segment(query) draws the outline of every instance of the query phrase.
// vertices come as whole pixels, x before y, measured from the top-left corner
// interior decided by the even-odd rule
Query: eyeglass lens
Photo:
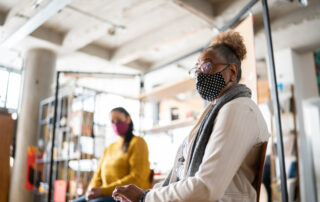
[[[200,70],[202,73],[209,73],[211,71],[212,67],[212,66],[210,62],[206,62],[202,64],[201,63]]]

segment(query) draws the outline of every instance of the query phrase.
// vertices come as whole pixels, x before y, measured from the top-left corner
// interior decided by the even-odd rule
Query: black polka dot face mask
[[[212,101],[216,99],[220,93],[222,89],[226,87],[226,82],[225,82],[221,72],[219,72],[217,73],[212,75],[210,74],[205,74],[201,73],[197,74],[196,79],[196,88],[198,92],[203,99],[208,101]]]

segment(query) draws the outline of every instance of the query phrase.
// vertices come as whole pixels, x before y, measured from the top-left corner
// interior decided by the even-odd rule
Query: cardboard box
[[[54,184],[54,201],[57,202],[65,202],[66,200],[66,195],[67,185],[66,181],[62,180],[56,180]]]

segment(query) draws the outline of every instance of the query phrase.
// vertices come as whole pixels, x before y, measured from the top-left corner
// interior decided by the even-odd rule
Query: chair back
[[[262,181],[263,172],[265,159],[267,146],[268,142],[266,141],[267,142],[263,142],[260,153],[260,157],[259,161],[258,172],[255,179],[253,183],[253,185],[256,191],[257,195],[257,202],[259,202],[260,194],[261,185]]]
[[[154,176],[154,171],[152,168],[150,171],[149,179],[150,185],[152,185]]]

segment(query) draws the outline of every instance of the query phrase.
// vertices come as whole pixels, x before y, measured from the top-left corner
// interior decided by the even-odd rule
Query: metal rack
[[[50,109],[54,109],[53,108],[55,102],[55,99],[52,97],[44,100],[40,102],[39,119],[38,125],[37,146],[37,156],[35,164],[34,184],[33,193],[33,201],[43,201],[46,199],[47,195],[46,191],[44,189],[42,193],[37,189],[39,188],[41,182],[44,188],[46,187],[45,180],[48,176],[47,169],[43,168],[43,173],[41,173],[39,167],[43,166],[44,167],[48,167],[48,164],[50,167],[50,163],[49,156],[45,159],[39,158],[40,154],[41,153],[45,153],[44,152],[48,147],[49,146],[45,143],[49,144],[51,139],[50,136],[52,137],[53,116],[53,113],[50,113]],[[61,95],[57,100],[60,104],[61,102]],[[43,177],[44,181],[40,182],[40,177]],[[43,114],[45,113],[45,109],[47,109],[47,114]],[[54,127],[57,127],[58,123],[56,121],[56,126]],[[47,133],[47,136],[45,137],[45,133]],[[46,141],[47,137],[48,138],[50,139]],[[52,155],[54,154],[48,153],[46,153]],[[40,148],[42,150],[40,153]],[[48,130],[46,131],[43,130]]]
[[[78,167],[81,167],[80,162],[83,160],[81,156],[82,150],[80,142],[81,135],[72,137],[70,131],[70,127],[68,122],[71,111],[72,102],[81,102],[81,110],[84,110],[84,101],[87,99],[94,99],[94,104],[92,112],[95,114],[96,110],[96,97],[101,94],[95,92],[91,95],[78,96],[75,100],[72,93],[58,96],[57,111],[57,118],[55,122],[56,129],[55,133],[58,138],[52,141],[53,121],[53,111],[55,103],[55,98],[53,97],[41,101],[40,106],[38,129],[38,147],[34,179],[33,201],[44,201],[51,200],[48,195],[49,191],[53,186],[49,186],[50,173],[50,169],[53,169],[51,181],[52,182],[59,179],[67,182],[71,179],[68,172],[70,168],[69,162],[74,161],[78,161]],[[66,141],[70,147],[70,142],[75,142],[79,154],[77,158],[71,157],[69,148],[66,157],[53,157],[51,165],[51,157],[53,154],[49,149],[48,144],[57,148],[57,152],[61,154],[61,143]],[[92,136],[87,138],[92,138],[93,145],[92,152],[92,158],[89,160],[97,160],[95,152],[95,138],[102,138],[101,134],[96,134],[93,132]],[[45,186],[47,186],[48,190],[44,190],[41,194],[38,189],[41,178]],[[76,187],[78,187],[81,175],[79,168],[76,172]],[[92,126],[94,131],[95,126],[99,125],[99,127],[106,127],[106,124],[99,124],[94,122]],[[59,168],[63,167],[64,173],[63,178],[59,177]],[[48,156],[44,158],[39,155],[45,151]],[[61,123],[61,119],[65,119],[65,123]],[[42,174],[39,167],[43,166]],[[48,137],[44,137],[45,132],[47,132]],[[72,195],[67,193],[66,198]],[[45,115],[45,109],[49,112]],[[47,131],[44,131],[44,127],[47,127]],[[42,178],[38,175],[44,176]],[[78,195],[74,196],[78,198]]]
[[[60,76],[62,74],[70,76],[97,77],[103,77],[118,76],[124,78],[131,78],[140,75],[104,73],[72,72],[68,71],[57,71],[55,96],[44,100],[40,104],[40,109],[38,135],[38,144],[43,134],[42,128],[46,124],[51,133],[48,143],[51,147],[47,147],[47,154],[49,154],[45,160],[38,158],[40,153],[37,153],[36,167],[35,171],[34,180],[33,201],[46,201],[50,202],[53,201],[53,195],[54,181],[58,179],[59,174],[57,170],[58,166],[62,162],[65,170],[64,181],[68,183],[69,177],[68,171],[69,167],[69,162],[74,161],[78,161],[78,168],[80,167],[80,161],[82,161],[81,156],[80,137],[77,137],[78,144],[78,148],[80,155],[76,158],[70,158],[69,149],[67,158],[54,158],[54,148],[58,137],[61,138],[61,132],[65,133],[68,144],[72,141],[71,136],[70,129],[68,125],[61,127],[60,123],[62,116],[62,106],[64,98],[68,98],[67,101],[70,102],[67,106],[69,107],[68,112],[66,115],[69,116],[71,100],[68,96],[72,96],[72,93],[67,94],[65,93],[61,93],[59,82]],[[85,89],[93,93],[92,94],[79,96],[75,99],[82,101],[82,110],[83,108],[84,99],[93,98],[94,102],[94,107],[92,111],[94,114],[96,111],[96,96],[107,92],[95,91],[91,89]],[[38,190],[39,181],[38,178],[39,172],[38,168],[40,164],[46,167],[43,172],[46,189],[41,194]],[[99,138],[103,136],[94,132],[91,137],[93,140],[93,157],[95,156],[95,138]],[[43,119],[43,113],[46,106],[54,110]],[[79,179],[82,174],[80,170],[77,168],[77,182],[79,184]],[[102,126],[106,127],[106,125],[102,125],[93,121],[93,131],[96,126]],[[79,193],[76,193],[75,197],[79,197]],[[66,197],[71,196],[67,192]],[[43,141],[38,147],[46,141]],[[92,158],[93,159],[97,160],[96,158]],[[78,184],[75,186],[78,187]]]

